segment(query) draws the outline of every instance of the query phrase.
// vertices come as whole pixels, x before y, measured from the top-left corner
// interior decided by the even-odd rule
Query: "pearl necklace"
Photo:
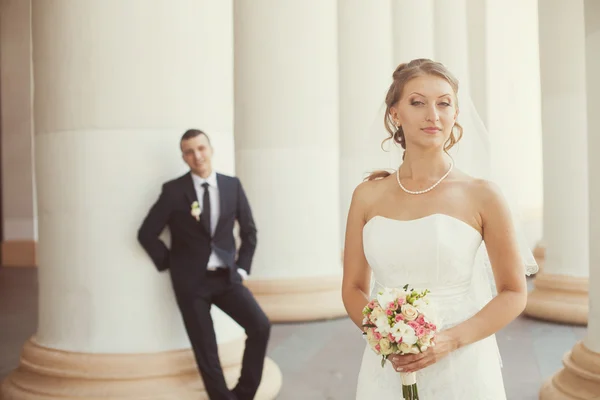
[[[451,160],[450,165],[450,166],[447,172],[436,182],[430,187],[426,189],[418,191],[411,191],[405,188],[402,184],[400,180],[399,171],[399,167],[396,174],[397,181],[401,189],[408,194],[417,195],[429,192],[442,182],[450,173],[452,170],[454,165],[452,161]]]

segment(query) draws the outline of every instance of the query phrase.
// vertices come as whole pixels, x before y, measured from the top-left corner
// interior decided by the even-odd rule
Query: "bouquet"
[[[402,289],[390,288],[385,288],[378,293],[377,297],[369,302],[363,310],[363,328],[366,339],[373,351],[382,357],[381,365],[384,366],[389,355],[396,354],[418,354],[435,345],[435,334],[437,330],[435,323],[431,319],[431,310],[429,306],[428,290],[419,292],[406,285]],[[403,385],[403,399],[408,400],[419,400],[416,379],[416,373],[410,373],[400,373]]]

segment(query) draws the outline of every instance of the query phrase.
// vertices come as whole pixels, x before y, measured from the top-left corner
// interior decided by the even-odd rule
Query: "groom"
[[[183,134],[180,143],[183,158],[191,172],[163,184],[161,194],[150,210],[138,232],[138,239],[160,272],[169,269],[175,295],[205,388],[211,400],[253,400],[261,379],[265,355],[270,331],[270,322],[250,292],[242,283],[244,277],[249,273],[257,242],[255,225],[249,204],[239,179],[213,172],[211,162],[213,150],[207,133],[192,128]],[[218,355],[218,349],[210,310],[213,303],[245,329],[247,337],[243,358],[241,375],[236,387],[231,391],[227,388]],[[158,238],[166,225],[170,228],[171,244],[170,249]],[[233,232],[236,219],[239,224],[240,247],[236,257],[236,247]]]

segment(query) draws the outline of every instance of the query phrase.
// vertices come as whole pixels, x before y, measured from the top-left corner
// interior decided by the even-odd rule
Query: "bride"
[[[397,66],[386,99],[385,126],[392,140],[405,149],[402,163],[395,173],[375,172],[355,189],[348,215],[344,249],[343,301],[349,317],[362,330],[362,309],[381,287],[402,287],[407,284],[416,288],[429,289],[432,303],[439,318],[436,345],[417,355],[390,356],[382,369],[381,359],[366,345],[358,380],[357,399],[396,399],[402,396],[400,372],[415,372],[421,400],[506,399],[498,349],[494,334],[516,318],[524,309],[527,300],[526,267],[510,209],[498,187],[487,180],[470,176],[456,166],[448,151],[462,139],[462,128],[459,123],[458,80],[441,64],[423,58]],[[492,298],[489,281],[496,286],[497,294]],[[486,269],[490,264],[493,278],[488,277]]]

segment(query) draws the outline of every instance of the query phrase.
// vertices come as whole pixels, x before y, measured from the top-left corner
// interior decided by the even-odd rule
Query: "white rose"
[[[409,321],[413,321],[417,318],[419,313],[417,309],[411,305],[409,304],[405,304],[401,306],[401,312],[405,319]]]
[[[402,353],[407,354],[418,354],[419,352],[418,348],[415,347],[406,343],[402,343],[399,345],[399,349]]]
[[[422,347],[430,347],[432,346],[431,341],[433,337],[433,334],[430,333],[430,334],[425,335],[420,338],[419,341]]]
[[[385,312],[381,307],[377,306],[373,309],[373,310],[371,314],[371,320],[373,320],[373,321],[381,317],[387,317],[386,313]]]
[[[384,355],[388,355],[393,353],[393,348],[391,343],[389,339],[385,338],[382,338],[379,342],[381,354]]]

